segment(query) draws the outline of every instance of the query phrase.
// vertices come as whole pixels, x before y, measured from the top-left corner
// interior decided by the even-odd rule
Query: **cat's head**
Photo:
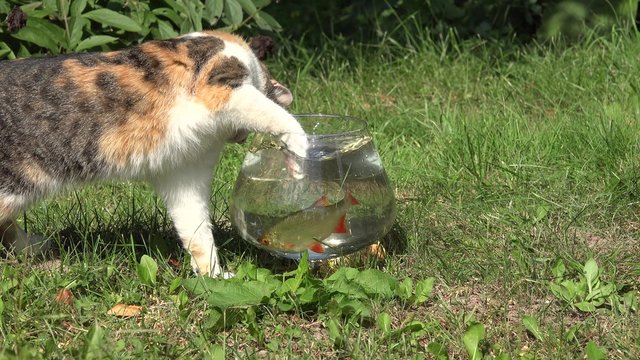
[[[264,63],[260,61],[261,56],[260,51],[250,45],[240,37],[229,33],[214,31],[204,31],[187,34],[170,41],[175,43],[185,42],[189,57],[194,61],[196,77],[201,76],[208,76],[207,81],[208,85],[215,85],[235,87],[245,83],[249,83],[258,89],[270,99],[282,107],[287,107],[292,103],[293,97],[289,89],[273,78]]]

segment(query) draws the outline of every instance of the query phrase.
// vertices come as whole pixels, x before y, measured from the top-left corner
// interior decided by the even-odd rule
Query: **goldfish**
[[[263,245],[287,252],[301,252],[308,249],[318,253],[323,253],[325,248],[321,241],[334,233],[349,233],[345,222],[346,214],[350,207],[359,203],[348,190],[343,199],[336,203],[330,204],[328,198],[324,195],[310,206],[291,214],[268,229],[257,241]]]

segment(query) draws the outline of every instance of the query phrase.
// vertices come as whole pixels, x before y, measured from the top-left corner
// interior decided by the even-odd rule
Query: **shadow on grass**
[[[102,224],[91,230],[83,229],[77,226],[71,225],[54,234],[50,234],[51,244],[51,252],[42,260],[71,256],[79,261],[113,258],[115,254],[125,260],[133,255],[138,262],[144,253],[150,255],[158,261],[167,261],[175,268],[175,263],[181,264],[188,261],[187,252],[183,250],[178,237],[173,227],[165,224],[152,225],[134,222],[117,226]],[[268,252],[255,247],[242,239],[228,222],[214,226],[213,234],[219,249],[219,254],[224,267],[240,261],[249,261],[262,268],[268,269],[275,273],[281,273],[293,270],[298,266],[298,261],[274,256]],[[405,253],[407,246],[407,240],[405,230],[396,222],[390,230],[379,242],[384,248],[387,256]],[[350,262],[349,266],[362,266],[367,263],[372,264],[366,261]],[[360,255],[367,254],[367,248],[353,254]],[[323,266],[320,262],[316,267]]]

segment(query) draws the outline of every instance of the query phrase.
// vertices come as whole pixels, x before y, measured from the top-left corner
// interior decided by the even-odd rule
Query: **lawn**
[[[640,276],[640,41],[621,35],[608,40],[592,40],[573,47],[503,46],[477,40],[463,43],[414,39],[411,47],[382,42],[378,48],[330,43],[323,49],[309,50],[294,43],[282,45],[279,57],[269,61],[274,74],[292,89],[295,99],[292,111],[346,114],[366,119],[396,193],[397,223],[382,243],[387,250],[384,261],[363,257],[314,269],[275,259],[243,243],[228,223],[228,199],[248,145],[229,145],[217,170],[211,200],[216,239],[227,267],[239,274],[238,280],[203,281],[191,275],[187,257],[178,247],[165,209],[145,184],[111,182],[65,193],[31,208],[21,220],[32,231],[52,238],[58,253],[54,260],[3,259],[0,280],[0,358],[390,358],[589,358],[640,358],[640,324],[637,313]],[[116,304],[130,305],[131,317],[116,316],[108,312]],[[215,294],[222,289],[237,296],[237,304],[223,304]]]

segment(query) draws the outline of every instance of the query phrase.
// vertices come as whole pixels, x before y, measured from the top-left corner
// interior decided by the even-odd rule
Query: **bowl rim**
[[[366,120],[352,116],[348,115],[333,114],[317,113],[302,113],[298,114],[291,114],[298,120],[301,118],[313,118],[334,119],[338,119],[341,121],[347,121],[354,122],[360,125],[356,129],[339,132],[325,133],[321,134],[305,133],[308,137],[319,138],[340,136],[351,135],[355,135],[361,133],[368,133],[368,124]]]

